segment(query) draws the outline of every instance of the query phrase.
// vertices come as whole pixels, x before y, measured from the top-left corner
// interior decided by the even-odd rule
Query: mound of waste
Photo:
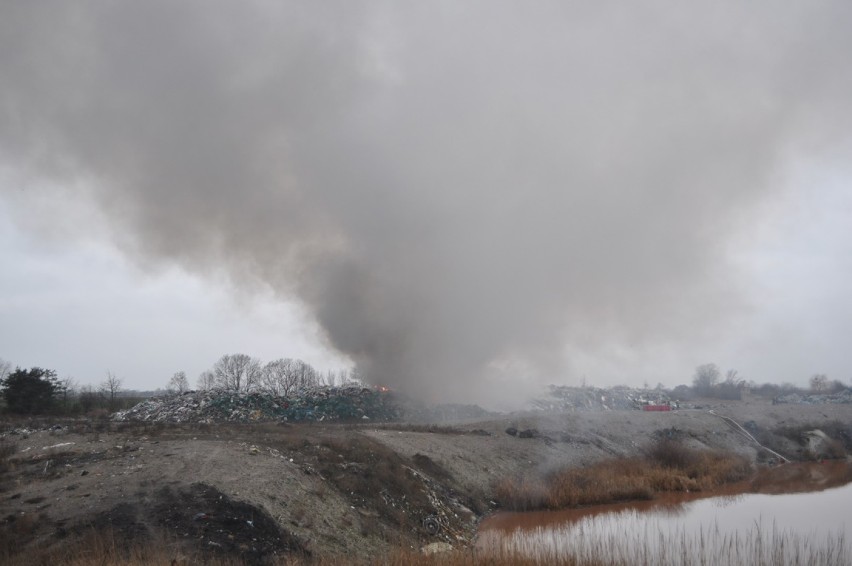
[[[827,404],[836,403],[847,404],[852,403],[852,389],[846,389],[840,392],[828,394],[829,393],[817,394],[806,394],[795,392],[779,396],[774,399],[774,403],[779,404]]]
[[[606,388],[561,386],[551,385],[548,394],[545,398],[532,401],[532,405],[536,409],[544,411],[590,411],[613,410],[641,410],[644,405],[669,405],[673,408],[677,408],[677,403],[673,402],[664,392],[658,390],[638,389],[623,387]]]
[[[392,393],[359,386],[330,387],[330,386],[307,389],[286,397],[278,397],[261,393],[217,391],[192,391],[181,394],[148,399],[127,410],[116,413],[112,419],[117,421],[131,421],[188,423],[287,421],[343,421],[366,420],[387,421],[398,420],[401,415],[401,410]]]

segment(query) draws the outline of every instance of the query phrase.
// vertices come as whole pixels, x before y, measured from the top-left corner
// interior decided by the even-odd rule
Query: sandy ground
[[[775,459],[718,415],[727,415],[746,427],[754,436],[791,460],[806,457],[805,446],[793,431],[822,427],[836,436],[852,431],[852,405],[778,405],[757,401],[699,403],[698,408],[663,413],[628,411],[511,414],[487,421],[430,427],[407,425],[358,426],[336,425],[186,425],[162,426],[75,422],[54,430],[24,431],[7,423],[3,442],[14,450],[0,476],[0,513],[5,531],[16,535],[16,547],[55,545],[91,526],[112,526],[130,539],[165,529],[176,551],[192,546],[238,554],[260,564],[274,556],[303,549],[316,555],[341,555],[364,559],[400,544],[414,549],[437,540],[460,546],[470,542],[478,521],[496,507],[491,490],[498,479],[565,465],[579,466],[609,457],[640,454],[656,437],[676,435],[692,446],[737,451],[760,463]],[[255,525],[256,517],[270,518],[280,531],[255,536],[234,526]],[[234,507],[211,512],[211,501],[196,494],[199,485],[208,487]],[[528,434],[507,435],[509,427]]]

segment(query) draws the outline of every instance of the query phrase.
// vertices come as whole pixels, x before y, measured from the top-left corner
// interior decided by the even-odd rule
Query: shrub
[[[689,449],[682,442],[674,439],[664,438],[659,440],[653,445],[649,451],[649,457],[655,462],[666,468],[685,469],[694,464],[697,458],[696,451]]]

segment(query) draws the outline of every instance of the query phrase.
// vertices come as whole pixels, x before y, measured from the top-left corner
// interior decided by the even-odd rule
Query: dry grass
[[[34,513],[10,515],[0,521],[0,564],[17,564],[9,559],[19,555],[20,549],[32,540],[35,536],[39,523],[44,518]],[[20,561],[19,564],[24,564],[24,561]]]
[[[4,548],[0,553],[0,563],[9,566],[53,566],[59,564],[70,566],[108,565],[113,566],[140,566],[154,564],[178,566],[187,566],[195,564],[203,564],[211,566],[235,566],[245,564],[241,561],[216,557],[209,555],[189,554],[177,548],[175,541],[166,539],[128,547],[121,543],[108,532],[91,531],[81,538],[71,542],[55,544],[47,547],[41,547],[22,553],[15,552],[13,548]]]
[[[751,565],[806,564],[844,565],[849,557],[843,537],[803,538],[795,534],[757,527],[750,532],[732,538],[717,531],[704,533],[701,537],[688,539],[679,535],[650,540],[641,533],[631,534],[611,533],[611,537],[601,540],[585,539],[569,553],[555,551],[554,540],[532,540],[524,549],[512,550],[504,547],[486,551],[469,548],[428,556],[416,550],[400,547],[362,563],[349,556],[304,557],[289,555],[274,557],[262,563],[271,566],[352,566],[363,564],[386,566],[535,566],[543,565],[566,566],[713,564]],[[59,564],[70,566],[146,566],[152,564],[179,566],[202,564],[210,566],[241,566],[249,563],[237,558],[225,558],[189,553],[179,549],[176,541],[168,538],[129,548],[119,544],[108,534],[92,532],[75,543],[55,546],[22,556],[0,556],[0,563],[11,566],[45,566]],[[560,537],[564,535],[544,533],[545,537]]]
[[[847,563],[849,556],[842,537],[829,536],[822,540],[803,538],[794,534],[758,529],[733,538],[716,532],[709,532],[698,538],[686,539],[680,536],[649,540],[640,535],[626,537],[615,533],[608,539],[581,542],[569,555],[547,548],[555,541],[533,541],[534,548],[515,551],[500,548],[488,552],[465,549],[429,556],[415,550],[400,548],[360,563],[347,556],[330,556],[319,558],[280,556],[263,563],[272,566],[353,566],[364,564],[383,566],[612,566],[708,564],[754,565],[766,566],[783,564],[798,565],[820,564],[841,566]],[[146,566],[152,564],[187,566],[198,564],[213,566],[241,566],[247,563],[238,559],[227,559],[183,553],[167,543],[120,549],[109,537],[93,534],[78,544],[2,562],[11,566],[44,566],[58,564],[73,566]]]
[[[0,439],[0,473],[7,471],[11,466],[11,457],[17,452],[17,445],[14,441],[6,439]]]
[[[426,555],[418,551],[403,549],[399,549],[380,557],[375,557],[369,561],[369,565],[386,566],[540,566],[545,564],[556,566],[604,566],[606,562],[590,559],[582,560],[571,556],[557,557],[551,556],[544,560],[504,550],[488,554],[471,549],[457,550],[440,554]],[[303,562],[294,562],[300,566],[352,566],[359,563],[348,560],[344,557],[329,557]]]
[[[704,491],[744,479],[751,474],[751,466],[745,458],[731,454],[688,449],[675,441],[665,440],[657,444],[643,458],[625,458],[600,462],[587,467],[564,469],[538,476],[502,480],[495,488],[496,496],[504,508],[517,511],[565,508],[610,503],[621,501],[649,499],[659,492]]]
[[[238,558],[228,558],[189,552],[181,548],[177,541],[167,538],[130,547],[122,545],[108,533],[92,532],[72,543],[60,544],[25,554],[0,553],[0,563],[10,566],[52,566],[59,564],[70,566],[147,566],[153,564],[173,566],[187,566],[201,564],[208,566],[244,566],[255,562],[246,562]],[[397,548],[384,555],[373,557],[365,562],[360,562],[349,556],[328,556],[315,558],[291,555],[275,557],[262,563],[271,566],[356,566],[362,564],[390,566],[506,566],[514,565],[527,566],[543,564],[542,560],[504,551],[486,554],[470,549],[465,549],[429,556],[417,550],[402,548]],[[545,562],[557,566],[600,566],[604,563],[592,559],[581,561],[572,557],[563,557]]]
[[[805,534],[779,528],[775,525],[756,521],[751,528],[741,529],[731,532],[712,524],[693,533],[683,530],[665,531],[645,527],[638,518],[634,525],[623,525],[619,528],[574,528],[567,524],[560,528],[529,531],[517,531],[508,535],[500,534],[489,541],[499,556],[526,557],[527,563],[546,564],[606,564],[612,566],[679,566],[721,564],[732,566],[808,566],[816,564],[827,566],[848,566],[852,561],[852,555],[841,532],[814,532]]]

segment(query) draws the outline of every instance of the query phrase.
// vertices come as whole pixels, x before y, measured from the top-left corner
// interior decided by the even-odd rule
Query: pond
[[[714,493],[689,493],[667,494],[653,500],[550,512],[499,513],[483,521],[476,546],[483,553],[514,553],[550,564],[573,558],[582,562],[596,560],[614,564],[852,564],[852,465],[837,462],[818,464],[789,464],[765,471],[755,479]]]

